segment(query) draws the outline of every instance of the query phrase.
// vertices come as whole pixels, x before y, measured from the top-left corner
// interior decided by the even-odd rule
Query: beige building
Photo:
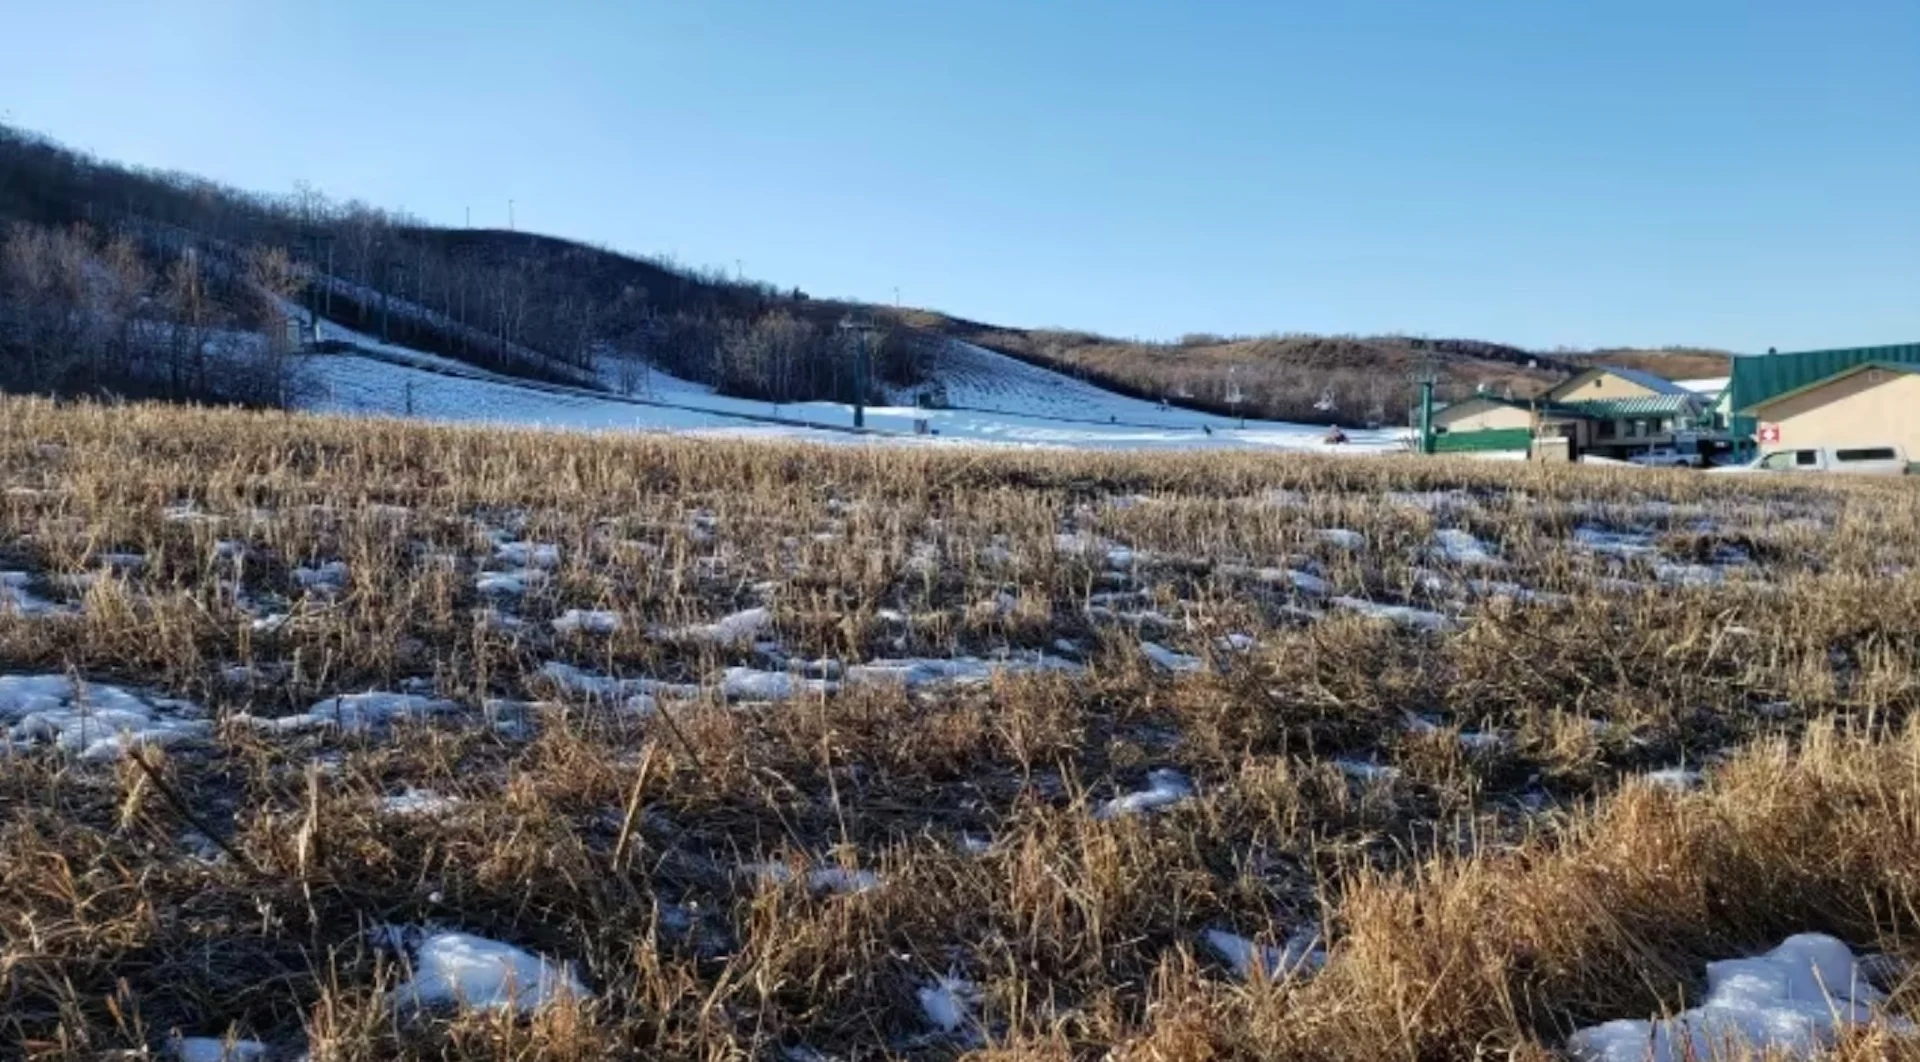
[[[1900,446],[1909,461],[1920,461],[1920,365],[1872,361],[1766,400],[1741,411],[1757,420],[1760,450],[1767,451],[1798,448]]]
[[[1725,427],[1714,420],[1709,409],[1712,398],[1649,372],[1599,366],[1578,373],[1538,398],[1522,401],[1481,394],[1435,411],[1433,447],[1438,452],[1506,451],[1544,453],[1543,442],[1569,459],[1589,454],[1623,460],[1654,449],[1669,448],[1704,460],[1714,449],[1725,447]]]
[[[1684,395],[1692,393],[1680,385],[1651,373],[1631,369],[1606,367],[1587,369],[1560,383],[1546,393],[1545,401],[1556,404],[1639,398],[1661,395]]]
[[[1444,407],[1433,414],[1433,426],[1455,433],[1533,428],[1534,413],[1525,405],[1514,401],[1486,396],[1476,396]]]

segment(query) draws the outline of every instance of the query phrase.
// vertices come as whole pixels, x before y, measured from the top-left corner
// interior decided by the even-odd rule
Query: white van
[[[1766,453],[1750,464],[1723,467],[1715,471],[1740,472],[1842,472],[1868,474],[1899,475],[1909,473],[1908,456],[1896,445],[1832,447],[1785,449]]]

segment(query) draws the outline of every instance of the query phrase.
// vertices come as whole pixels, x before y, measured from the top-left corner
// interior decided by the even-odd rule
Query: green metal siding
[[[1530,451],[1533,435],[1532,429],[1519,428],[1515,429],[1496,429],[1462,432],[1449,432],[1438,434],[1434,440],[1435,451],[1439,453],[1456,453],[1510,451]]]
[[[1920,364],[1920,343],[1899,345],[1734,357],[1729,392],[1734,432],[1738,435],[1752,435],[1758,429],[1755,419],[1742,412],[1758,403],[1863,364],[1878,361],[1912,364]]]

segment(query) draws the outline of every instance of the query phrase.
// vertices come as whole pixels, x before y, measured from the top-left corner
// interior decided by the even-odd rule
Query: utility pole
[[[511,197],[508,201],[508,227],[509,231],[515,231],[514,205],[514,201]]]

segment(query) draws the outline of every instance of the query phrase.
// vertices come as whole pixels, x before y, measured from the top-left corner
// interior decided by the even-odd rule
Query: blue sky
[[[1689,343],[1756,351],[1920,340],[1920,3],[1913,0],[1541,0],[1293,3],[1283,0],[694,3],[190,0],[13,5],[0,93],[6,119],[115,160],[190,171],[257,191],[290,192],[296,180],[445,223],[503,224],[511,197],[519,225],[834,295],[906,302],[1005,324],[1070,326],[1125,336],[1301,331],[1471,336],[1536,346]]]

